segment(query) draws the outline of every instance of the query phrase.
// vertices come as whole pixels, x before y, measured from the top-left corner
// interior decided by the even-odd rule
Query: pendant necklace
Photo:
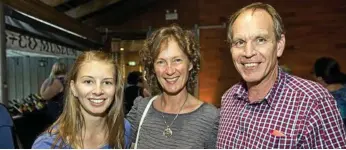
[[[172,129],[171,131],[171,127],[174,122],[177,118],[182,110],[184,106],[187,101],[188,97],[188,94],[184,102],[179,111],[174,118],[172,122],[168,125],[165,118],[163,114],[163,112],[161,112],[161,115],[164,122],[166,126],[166,127],[163,132],[163,135],[167,138],[171,137],[173,134]],[[161,101],[161,108],[163,108],[162,98]]]

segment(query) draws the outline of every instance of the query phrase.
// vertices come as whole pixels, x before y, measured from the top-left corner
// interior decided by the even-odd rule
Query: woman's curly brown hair
[[[140,50],[139,54],[142,62],[144,66],[144,70],[147,72],[145,76],[147,79],[152,92],[155,94],[162,92],[162,88],[159,84],[156,77],[154,69],[154,63],[162,49],[162,45],[166,45],[169,40],[173,40],[177,42],[179,46],[188,58],[191,63],[192,63],[193,67],[189,72],[187,84],[187,89],[189,93],[193,93],[195,86],[197,82],[197,76],[200,69],[200,56],[199,47],[197,42],[192,32],[187,30],[183,30],[180,26],[174,24],[168,27],[163,27],[155,31],[148,37],[144,43],[143,49]]]

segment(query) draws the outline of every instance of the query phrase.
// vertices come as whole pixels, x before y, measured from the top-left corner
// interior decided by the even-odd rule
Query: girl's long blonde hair
[[[101,51],[87,51],[80,55],[75,62],[70,71],[67,78],[67,86],[65,90],[65,102],[63,111],[60,117],[46,131],[52,136],[54,135],[56,137],[53,143],[52,148],[62,148],[67,144],[74,148],[83,148],[83,142],[81,137],[81,132],[85,125],[85,121],[82,115],[81,111],[80,102],[73,95],[70,88],[70,83],[72,80],[75,81],[79,71],[81,67],[85,62],[90,61],[99,61],[111,64],[114,66],[116,79],[116,87],[115,98],[109,109],[107,109],[107,114],[106,119],[108,130],[108,143],[111,148],[124,148],[124,125],[123,102],[123,81],[121,72],[114,59],[111,54],[106,53]]]

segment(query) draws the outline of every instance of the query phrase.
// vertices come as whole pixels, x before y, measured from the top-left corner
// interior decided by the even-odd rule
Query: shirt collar
[[[286,74],[279,66],[278,69],[278,76],[273,86],[263,100],[258,103],[265,103],[269,105],[270,107],[274,105],[273,104],[277,102],[278,99],[274,99],[274,96],[281,92],[285,84],[284,84],[286,81],[287,72]],[[235,98],[239,100],[247,101],[248,103],[248,91],[246,83],[243,79],[238,86],[239,86],[236,91],[234,95]]]

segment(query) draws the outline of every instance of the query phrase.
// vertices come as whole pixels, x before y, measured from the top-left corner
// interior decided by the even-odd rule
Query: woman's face
[[[116,87],[115,78],[115,69],[113,65],[108,63],[96,61],[91,61],[83,64],[80,69],[78,73],[75,81],[71,81],[70,85],[74,96],[77,97],[81,105],[81,109],[84,116],[86,115],[99,116],[103,116],[114,100]]]
[[[163,46],[157,58],[154,63],[154,68],[157,79],[159,83],[163,89],[163,91],[169,94],[176,94],[185,89],[189,74],[189,72],[192,68],[193,67],[188,58],[180,48],[175,40],[169,39],[166,46]]]

